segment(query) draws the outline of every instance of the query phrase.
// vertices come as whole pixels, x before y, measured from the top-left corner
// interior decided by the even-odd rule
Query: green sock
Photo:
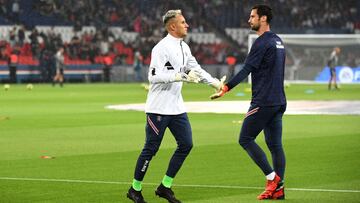
[[[135,179],[133,179],[132,187],[137,191],[141,191],[142,187],[141,183],[143,182],[141,181],[139,181]]]
[[[173,178],[169,177],[170,176],[165,175],[162,181],[162,183],[165,187],[170,188],[171,188],[172,182],[173,182]]]

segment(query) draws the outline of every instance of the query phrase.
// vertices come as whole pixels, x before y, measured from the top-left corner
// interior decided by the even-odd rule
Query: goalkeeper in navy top
[[[272,12],[270,7],[266,5],[257,5],[252,8],[248,22],[252,30],[256,31],[258,37],[253,44],[249,53],[246,59],[244,68],[228,82],[216,93],[211,96],[211,100],[222,96],[237,85],[251,73],[252,87],[252,98],[250,107],[244,119],[240,134],[239,142],[253,160],[260,168],[266,176],[267,182],[265,191],[256,198],[261,199],[284,199],[285,197],[283,184],[285,168],[285,156],[282,145],[282,117],[286,109],[286,99],[283,85],[284,81],[285,55],[285,49],[282,40],[274,33],[270,31],[270,24],[272,17]],[[263,150],[256,144],[255,139],[262,130],[264,130],[266,143],[271,153],[273,166],[271,166]]]
[[[127,197],[137,203],[145,202],[141,192],[143,179],[153,156],[157,153],[164,135],[166,129],[169,128],[174,137],[178,145],[170,161],[165,175],[160,185],[155,192],[159,197],[167,199],[170,203],[176,203],[181,202],[175,196],[171,188],[173,180],[191,150],[193,145],[192,138],[192,132],[189,120],[186,111],[181,93],[183,82],[204,83],[218,90],[222,87],[225,79],[219,80],[213,77],[199,66],[195,58],[191,53],[189,46],[182,40],[187,34],[188,25],[180,10],[169,10],[163,17],[163,22],[168,33],[152,50],[151,61],[149,68],[148,77],[150,85],[145,107],[146,117],[146,137],[145,144],[139,157],[135,169],[133,183],[128,192]]]

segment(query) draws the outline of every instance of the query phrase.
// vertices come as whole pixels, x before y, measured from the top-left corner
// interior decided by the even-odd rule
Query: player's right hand
[[[189,78],[188,82],[200,83],[198,82],[200,82],[200,78],[198,72],[197,72],[194,70],[190,70],[187,74]]]
[[[191,70],[188,74],[181,72],[175,74],[175,82],[179,82],[181,81],[186,82],[199,83],[200,79],[198,75],[194,72],[196,71]]]
[[[189,79],[188,75],[186,73],[180,72],[178,73],[176,73],[175,76],[175,82],[186,81]]]

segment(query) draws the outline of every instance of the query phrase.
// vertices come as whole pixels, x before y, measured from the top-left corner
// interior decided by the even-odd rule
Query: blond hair
[[[175,17],[177,16],[175,15],[182,15],[182,13],[180,9],[176,9],[178,10],[169,10],[165,13],[166,14],[162,16],[162,19],[165,26],[166,26],[170,19],[174,18]]]

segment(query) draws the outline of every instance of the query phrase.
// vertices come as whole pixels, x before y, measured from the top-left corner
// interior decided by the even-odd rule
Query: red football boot
[[[285,195],[284,188],[283,184],[279,184],[278,188],[276,189],[272,197],[273,200],[283,200],[285,199]]]
[[[278,186],[281,180],[281,178],[277,175],[274,176],[276,177],[272,180],[267,180],[265,191],[260,194],[257,198],[257,199],[262,200],[268,199],[272,199],[274,193],[275,193]]]

